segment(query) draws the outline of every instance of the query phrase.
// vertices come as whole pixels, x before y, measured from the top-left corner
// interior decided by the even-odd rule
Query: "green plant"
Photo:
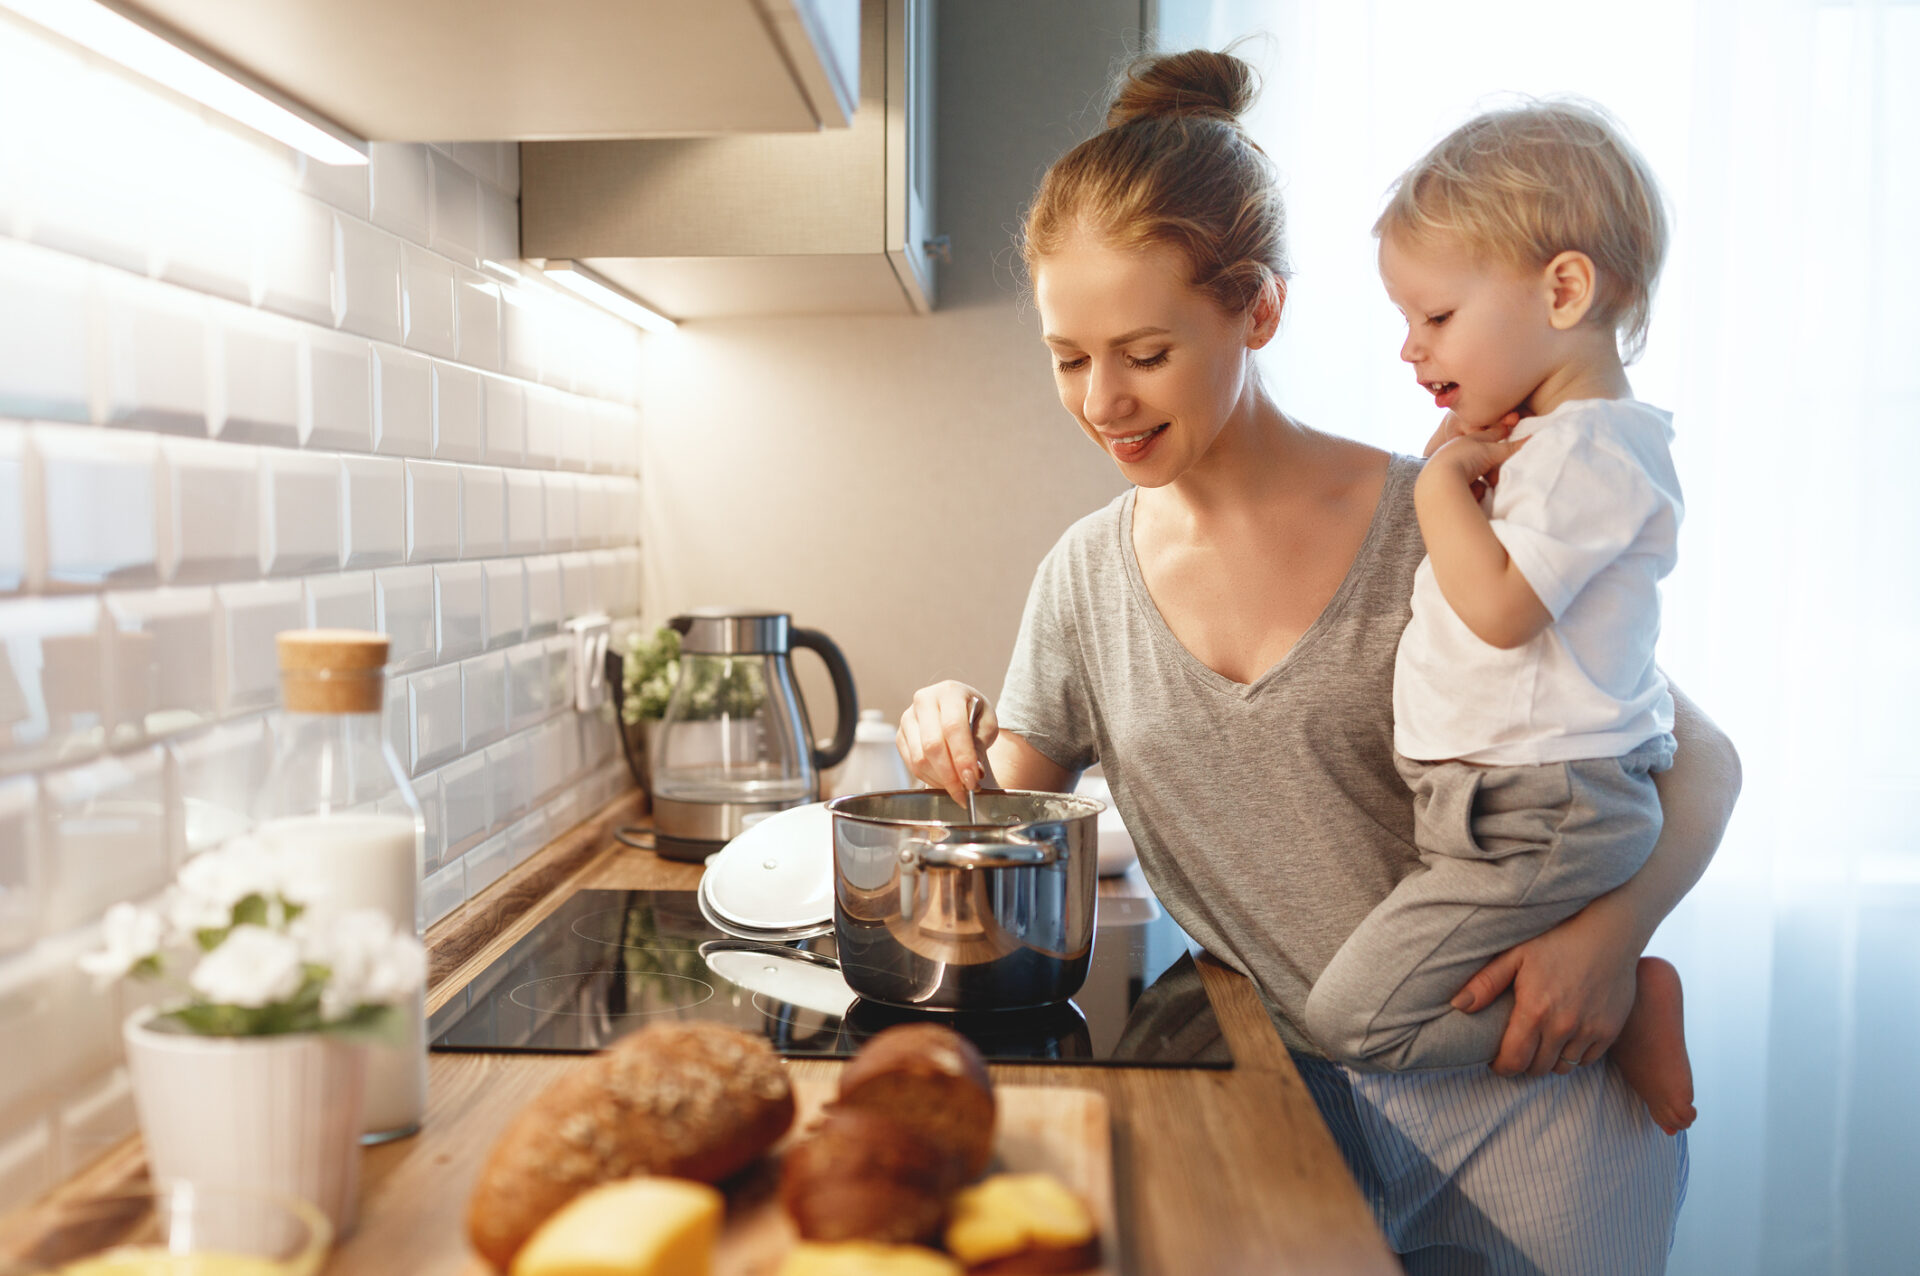
[[[629,724],[664,718],[683,669],[679,633],[663,626],[650,637],[633,634],[628,638],[622,669],[624,703],[622,719]],[[761,658],[751,656],[698,656],[683,657],[692,662],[683,719],[697,721],[723,717],[746,717],[757,713],[766,696]]]

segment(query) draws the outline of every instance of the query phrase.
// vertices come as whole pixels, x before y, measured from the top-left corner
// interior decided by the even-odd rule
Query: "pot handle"
[[[790,648],[813,650],[823,659],[832,680],[837,709],[836,730],[832,740],[823,751],[813,740],[805,742],[812,748],[812,759],[817,770],[826,770],[846,759],[854,742],[854,733],[859,714],[857,695],[849,666],[839,647],[821,631],[794,627],[790,631]]]
[[[899,853],[902,863],[945,868],[1006,868],[1039,866],[1060,861],[1064,849],[1060,840],[1048,835],[1039,841],[1022,839],[997,842],[943,842],[907,841]]]

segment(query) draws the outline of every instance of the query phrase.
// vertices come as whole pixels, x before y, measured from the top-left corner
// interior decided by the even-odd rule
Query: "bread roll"
[[[966,1266],[969,1276],[1035,1276],[1082,1271],[1093,1266],[1099,1259],[1099,1243],[1094,1221],[1084,1202],[1050,1174],[998,1174],[954,1196],[944,1238],[948,1251]]]
[[[962,1162],[952,1153],[934,1145],[916,1130],[886,1114],[831,1105],[809,1137],[785,1154],[779,1197],[803,1239],[828,1242],[863,1240],[901,1244],[933,1239],[940,1232],[950,1194],[963,1180]]]
[[[880,1112],[919,1130],[933,1145],[953,1151],[961,1160],[967,1182],[984,1172],[993,1151],[995,1106],[985,1062],[975,1046],[957,1032],[937,1024],[908,1024],[887,1028],[870,1039],[841,1071],[839,1104]]]
[[[481,1171],[469,1204],[467,1227],[474,1248],[502,1271],[538,1225],[581,1191],[608,1180],[652,1174],[717,1183],[770,1150],[793,1121],[794,1105],[785,1070],[764,1040],[713,1023],[659,1023],[643,1029],[569,1070],[526,1106],[500,1136]]]

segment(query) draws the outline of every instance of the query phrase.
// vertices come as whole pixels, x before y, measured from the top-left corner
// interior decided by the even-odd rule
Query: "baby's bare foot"
[[[1659,958],[1643,958],[1638,962],[1636,1002],[1608,1055],[1646,1103],[1655,1122],[1670,1136],[1690,1126],[1696,1118],[1691,1070],[1684,1038],[1682,991],[1679,975],[1671,963]]]

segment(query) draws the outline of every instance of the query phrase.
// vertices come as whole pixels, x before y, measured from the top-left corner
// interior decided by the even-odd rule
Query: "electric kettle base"
[[[656,794],[653,801],[654,827],[654,849],[660,857],[683,862],[701,862],[720,850],[743,830],[754,817],[763,817],[804,803],[806,799],[760,802],[706,802],[664,798]]]

